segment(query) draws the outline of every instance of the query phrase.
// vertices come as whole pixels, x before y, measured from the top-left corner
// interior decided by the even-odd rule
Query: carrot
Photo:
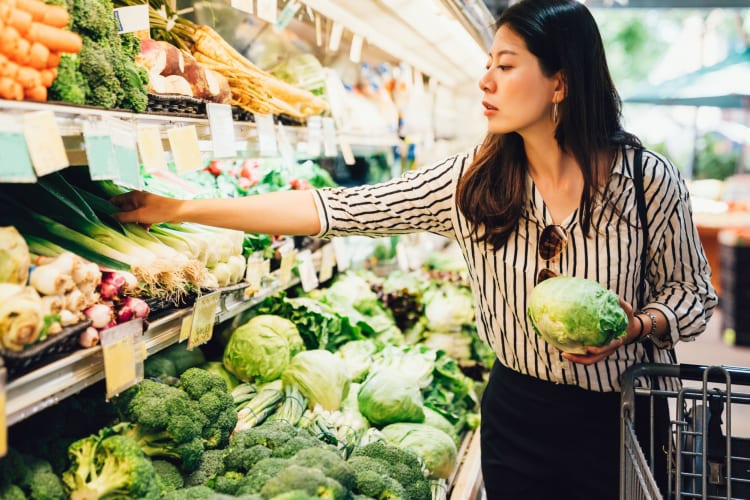
[[[29,65],[30,59],[30,51],[31,43],[24,38],[19,38],[17,42],[15,50],[10,54],[14,61],[23,66]]]
[[[10,26],[6,26],[4,30],[0,34],[0,52],[10,56],[15,50],[20,36],[18,32],[14,27]]]
[[[51,51],[57,51],[65,53],[77,53],[81,50],[82,44],[82,39],[78,34],[65,30],[50,26],[37,22],[33,22],[27,34],[27,38],[33,42],[38,42],[44,45]]]
[[[49,56],[47,63],[47,68],[57,68],[60,62],[60,52],[50,51]]]
[[[19,68],[18,64],[12,61],[8,60],[4,67],[0,71],[0,76],[8,77],[15,80],[18,72]]]
[[[23,66],[19,68],[16,80],[24,89],[27,89],[39,86],[41,86],[42,79],[39,71],[29,67]]]
[[[41,102],[45,102],[47,99],[47,88],[41,85],[24,90],[24,98],[28,99]]]
[[[38,42],[34,42],[31,46],[29,52],[29,66],[36,69],[41,70],[47,68],[47,64],[50,56],[50,52],[47,47]]]
[[[16,8],[27,12],[32,15],[33,20],[38,22],[42,22],[46,11],[53,6],[49,6],[40,0],[15,0]]]
[[[31,14],[22,10],[16,9],[12,9],[10,12],[6,22],[7,25],[15,27],[18,32],[22,36],[26,34],[32,22],[32,18]]]
[[[47,6],[42,22],[47,25],[59,28],[66,28],[70,19],[68,11],[63,7],[47,5]]]
[[[44,69],[40,71],[41,81],[42,85],[48,88],[52,85],[57,76],[58,72],[56,68],[51,69]]]

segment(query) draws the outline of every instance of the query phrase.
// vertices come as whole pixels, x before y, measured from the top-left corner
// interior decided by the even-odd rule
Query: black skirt
[[[620,453],[620,392],[610,393],[590,391],[575,386],[556,384],[518,373],[503,366],[496,360],[482,400],[481,451],[483,477],[488,500],[526,500],[547,499],[616,500],[619,495]],[[662,399],[663,408],[658,409],[663,430],[659,432],[663,439],[668,429],[668,411],[666,401]],[[641,427],[641,420],[648,427],[649,411],[636,412],[636,428]],[[663,465],[657,464],[657,469],[665,467],[666,459]]]

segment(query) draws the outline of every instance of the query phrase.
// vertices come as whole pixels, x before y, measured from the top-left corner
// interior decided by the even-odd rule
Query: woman
[[[327,236],[356,234],[381,235],[427,231],[457,239],[466,259],[475,300],[479,333],[493,348],[498,357],[482,402],[482,466],[488,499],[582,498],[600,499],[617,498],[619,468],[619,377],[629,365],[646,360],[644,344],[635,341],[649,334],[663,345],[693,339],[704,330],[717,301],[710,283],[710,272],[692,219],[687,192],[676,168],[661,156],[643,151],[643,170],[650,240],[644,242],[636,208],[633,174],[633,153],[640,141],[621,129],[620,101],[609,74],[600,35],[590,12],[576,0],[522,0],[502,12],[485,73],[479,83],[489,134],[480,147],[379,185],[272,194],[240,199],[183,201],[166,199],[144,193],[132,193],[114,200],[124,211],[118,215],[123,222],[191,221],[255,232]],[[564,354],[535,336],[525,315],[530,289],[546,274],[577,276],[599,281],[619,295],[629,320],[626,336],[582,355]],[[648,245],[646,300],[638,302],[642,245]],[[674,362],[669,350],[655,349],[657,362]]]

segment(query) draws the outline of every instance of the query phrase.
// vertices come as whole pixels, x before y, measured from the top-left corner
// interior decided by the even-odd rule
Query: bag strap
[[[633,170],[637,209],[644,240],[641,255],[640,277],[638,295],[638,302],[641,307],[645,304],[647,283],[646,278],[648,263],[648,253],[649,231],[643,177],[643,165],[642,158],[643,148],[637,147],[634,152]],[[646,341],[644,347],[650,364],[654,362],[653,342]]]

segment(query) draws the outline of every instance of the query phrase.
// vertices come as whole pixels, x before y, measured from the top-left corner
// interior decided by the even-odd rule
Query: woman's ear
[[[563,72],[559,71],[553,76],[554,84],[554,91],[553,102],[559,103],[563,101],[567,95],[567,81]]]

